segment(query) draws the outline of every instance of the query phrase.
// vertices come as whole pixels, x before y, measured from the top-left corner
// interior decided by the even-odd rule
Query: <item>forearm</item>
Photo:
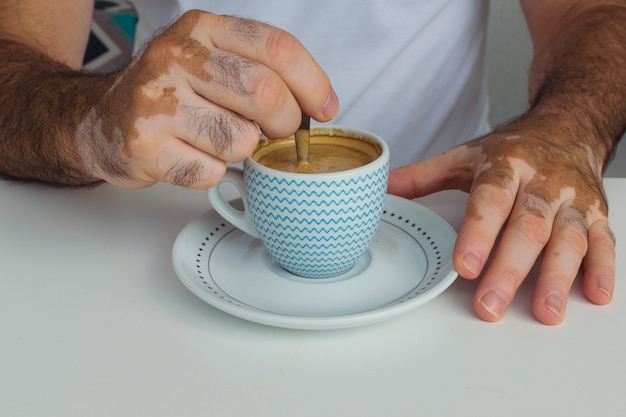
[[[529,79],[531,107],[530,114],[544,116],[557,128],[561,127],[571,133],[570,138],[575,138],[576,144],[592,149],[596,157],[605,163],[611,155],[617,142],[626,128],[626,77],[623,72],[626,67],[626,7],[618,5],[581,8],[573,7],[559,19],[551,29],[545,29],[541,36],[534,32],[535,53]],[[532,33],[534,25],[548,25],[548,21],[534,20],[528,20]]]
[[[41,53],[21,43],[4,40],[0,42],[0,87],[3,92],[0,97],[0,175],[5,178],[69,186],[90,186],[102,182],[86,170],[77,149],[79,142],[84,139],[78,132],[79,125],[86,117],[88,111],[106,90],[108,82],[105,77],[85,74],[50,59]]]

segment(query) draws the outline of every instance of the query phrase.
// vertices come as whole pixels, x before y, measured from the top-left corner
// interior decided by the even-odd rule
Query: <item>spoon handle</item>
[[[295,133],[295,137],[297,160],[298,164],[305,163],[309,162],[310,131],[310,117],[303,112],[301,124],[299,128]]]

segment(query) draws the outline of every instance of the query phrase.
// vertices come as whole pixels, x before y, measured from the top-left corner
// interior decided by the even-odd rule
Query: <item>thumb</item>
[[[457,189],[468,191],[471,185],[472,171],[473,171],[471,162],[463,161],[464,150],[467,147],[463,145],[424,161],[408,165],[392,170],[389,175],[388,193],[411,199],[448,189]]]

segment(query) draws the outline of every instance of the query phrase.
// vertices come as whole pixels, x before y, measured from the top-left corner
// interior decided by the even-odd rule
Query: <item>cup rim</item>
[[[363,129],[331,124],[327,125],[315,125],[311,126],[311,130],[321,130],[351,132],[358,137],[367,137],[376,141],[381,147],[381,153],[376,159],[364,165],[354,168],[346,170],[324,173],[300,173],[283,171],[268,167],[254,160],[251,155],[246,158],[245,164],[249,165],[256,170],[266,170],[273,173],[278,173],[295,178],[314,178],[319,179],[328,177],[337,178],[342,176],[353,175],[367,168],[372,168],[372,166],[383,166],[389,162],[389,148],[386,142],[378,135],[372,132]]]

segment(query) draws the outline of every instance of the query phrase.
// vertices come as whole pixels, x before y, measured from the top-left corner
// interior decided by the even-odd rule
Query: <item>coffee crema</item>
[[[378,144],[365,138],[348,137],[322,134],[317,135],[312,130],[310,139],[309,162],[298,164],[294,137],[274,140],[262,140],[251,157],[264,166],[281,171],[299,173],[330,173],[354,169],[372,162],[381,155],[382,149]]]

